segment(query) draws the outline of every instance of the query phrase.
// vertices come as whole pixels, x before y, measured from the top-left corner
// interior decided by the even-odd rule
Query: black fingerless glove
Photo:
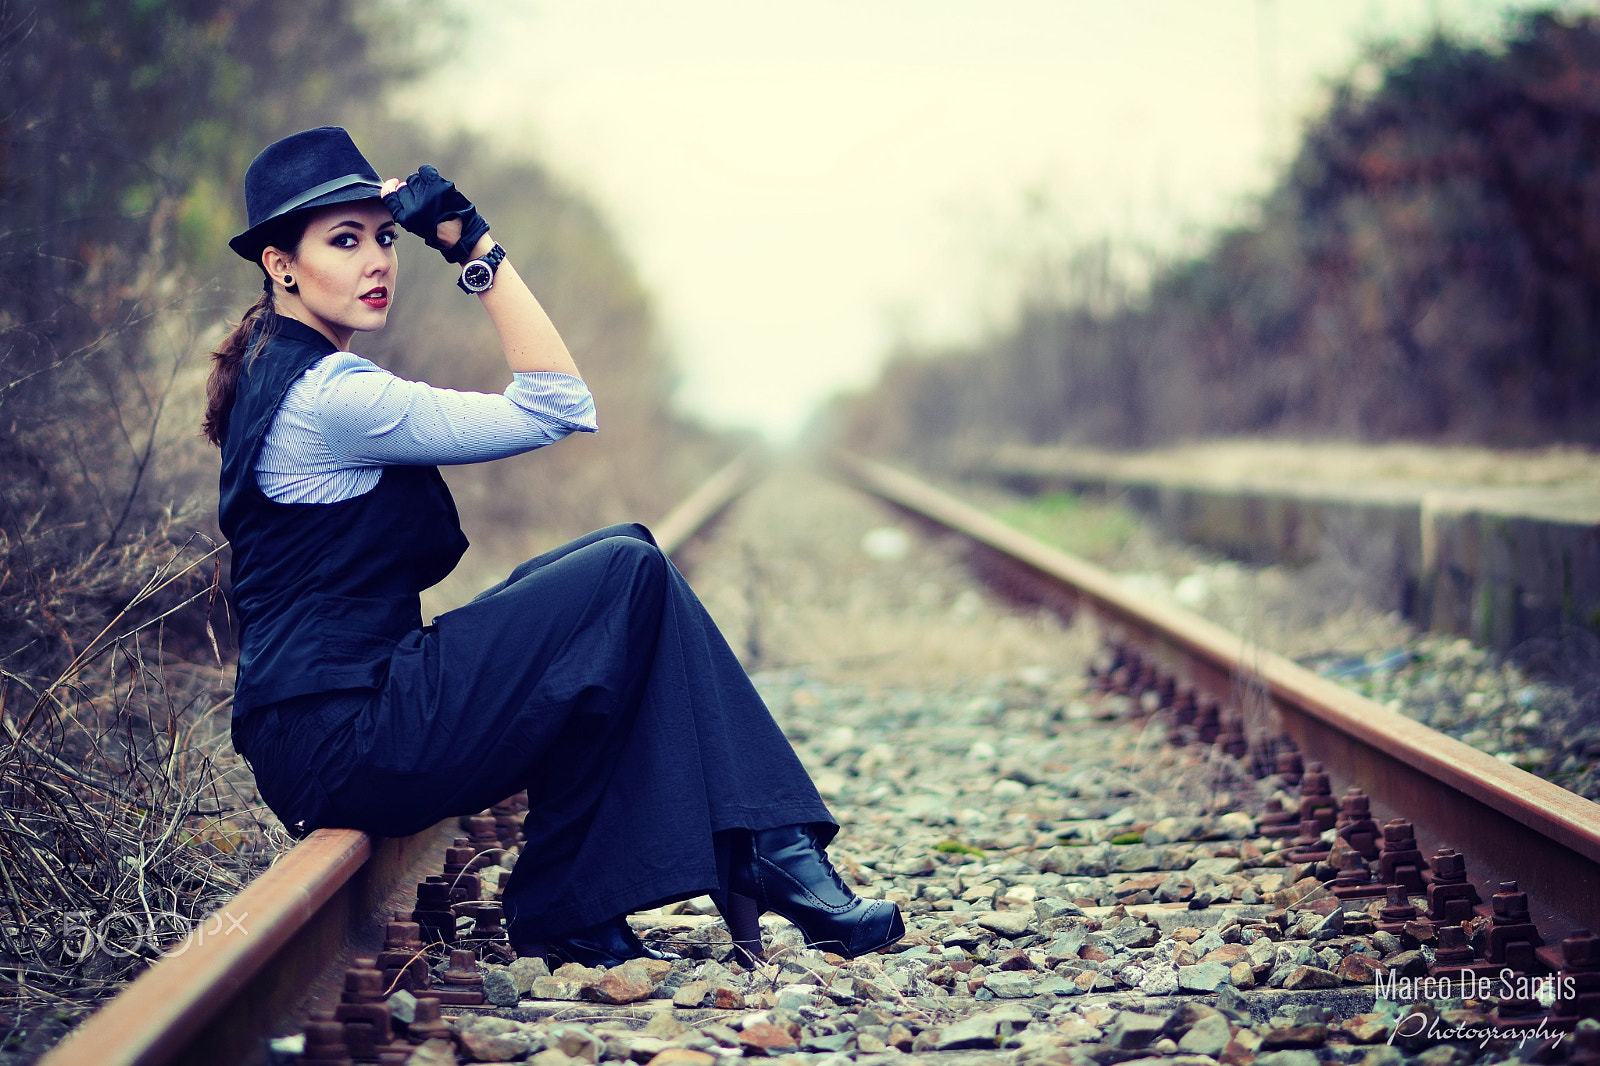
[[[444,179],[433,165],[423,164],[399,189],[381,198],[397,223],[442,253],[447,261],[458,265],[467,262],[474,247],[490,228],[471,202],[457,190],[453,182]],[[461,237],[455,245],[446,245],[437,238],[437,228],[439,223],[458,218],[462,225]]]

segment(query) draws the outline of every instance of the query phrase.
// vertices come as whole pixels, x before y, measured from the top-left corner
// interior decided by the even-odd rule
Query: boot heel
[[[759,923],[760,909],[756,901],[750,897],[734,892],[729,892],[715,900],[730,932],[740,962],[749,967],[764,961],[761,932]]]
[[[798,927],[809,947],[853,958],[891,945],[904,937],[904,924],[897,907],[889,901],[861,899],[852,891],[829,862],[811,827],[799,824],[752,832],[750,850],[734,861],[730,869],[729,894],[742,893],[754,900],[757,911],[773,911]]]

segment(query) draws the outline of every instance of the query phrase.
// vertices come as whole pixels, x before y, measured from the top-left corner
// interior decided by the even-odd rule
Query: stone
[[[856,1046],[859,1054],[874,1054],[886,1051],[888,1046],[886,1041],[879,1033],[864,1031],[858,1031],[856,1037]]]
[[[1219,820],[1221,831],[1225,839],[1236,840],[1245,840],[1255,836],[1256,828],[1254,820],[1246,813],[1239,811],[1232,811],[1223,814]]]
[[[1013,949],[1005,954],[1000,960],[998,968],[1005,971],[1014,971],[1035,970],[1039,968],[1029,954],[1021,949]]]
[[[1138,1050],[1146,1047],[1159,1038],[1166,1026],[1167,1019],[1128,1010],[1118,1011],[1116,1016],[1104,1030],[1104,1040],[1109,1046],[1122,1050]]]
[[[1081,990],[1071,981],[1063,977],[1051,975],[1034,981],[1033,986],[1034,995],[1043,995],[1070,996],[1081,994]]]
[[[1206,963],[1220,963],[1230,967],[1235,963],[1249,959],[1250,955],[1248,946],[1238,943],[1232,943],[1222,945],[1205,953],[1200,961]]]
[[[512,1020],[492,1017],[479,1017],[461,1026],[458,1032],[459,1043],[473,1062],[504,1062],[524,1058],[532,1047],[532,1037],[521,1023]]]
[[[981,915],[976,921],[976,925],[1009,939],[1015,939],[1027,933],[1030,925],[1030,915],[1023,911],[998,911]]]
[[[1269,1051],[1287,1049],[1297,1049],[1319,1047],[1327,1041],[1328,1029],[1326,1025],[1319,1023],[1310,1023],[1272,1029],[1262,1035],[1262,1047]]]
[[[1160,866],[1160,854],[1157,848],[1140,845],[1124,845],[1112,847],[1112,859],[1118,872],[1129,873],[1158,871]]]
[[[1386,1045],[1368,1050],[1360,1061],[1360,1066],[1401,1066],[1406,1060],[1404,1055],[1400,1048],[1390,1045]]]
[[[960,895],[961,899],[968,902],[975,903],[981,900],[992,900],[1004,887],[999,881],[988,880],[967,887]]]
[[[1158,927],[1137,921],[1128,921],[1119,926],[1112,935],[1113,942],[1121,947],[1134,948],[1153,947],[1160,939],[1160,932]]]
[[[1241,989],[1255,988],[1257,982],[1254,968],[1249,961],[1241,961],[1233,965],[1229,971],[1229,981],[1235,987]]]
[[[983,942],[983,938],[975,931],[968,929],[959,929],[943,937],[941,943],[943,947],[959,949],[965,951],[975,949]]]
[[[548,1000],[577,1000],[581,998],[582,984],[576,981],[568,980],[551,975],[534,978],[531,984],[529,994],[533,999]]]
[[[996,998],[1027,998],[1034,994],[1033,983],[1026,973],[1018,971],[1002,971],[990,972],[984,979],[984,985]]]
[[[1220,878],[1233,875],[1242,871],[1242,863],[1238,858],[1228,857],[1214,857],[1195,860],[1188,870],[1192,877],[1197,878],[1202,875],[1214,878]]]
[[[1045,897],[1035,901],[1034,906],[1035,916],[1040,922],[1063,917],[1081,917],[1084,913],[1080,907],[1076,904],[1058,897]]]
[[[710,990],[709,982],[703,981],[695,981],[684,985],[675,992],[672,998],[674,1007],[688,1009],[695,1009],[700,1007],[707,997]]]
[[[1138,990],[1146,995],[1155,996],[1171,995],[1179,991],[1179,970],[1175,967],[1160,964],[1152,966],[1145,972],[1137,983]]]
[[[583,994],[585,999],[615,1005],[631,1003],[650,998],[657,986],[640,960],[635,959],[610,969],[595,983],[585,988]]]
[[[582,1066],[586,1060],[575,1059],[556,1048],[548,1048],[530,1057],[527,1061],[531,1066]]]
[[[786,1053],[798,1050],[798,1043],[793,1033],[787,1028],[768,1022],[760,1022],[747,1026],[740,1033],[739,1042],[747,1054],[769,1055]]]
[[[1204,962],[1191,966],[1184,966],[1177,969],[1178,988],[1184,991],[1214,992],[1222,985],[1230,982],[1230,968],[1220,962]]]
[[[668,1040],[636,1032],[627,1032],[607,1033],[605,1040],[606,1047],[605,1058],[643,1063],[648,1061],[668,1046]]]
[[[1194,1023],[1178,1042],[1178,1047],[1181,1052],[1218,1057],[1232,1040],[1232,1030],[1226,1018],[1218,1012],[1203,1017]]]
[[[718,986],[710,989],[708,1005],[720,1010],[737,1010],[742,1009],[747,1005],[742,993],[736,989],[725,986]]]
[[[1353,1016],[1342,1023],[1342,1027],[1347,1038],[1354,1042],[1362,1044],[1374,1044],[1385,1040],[1394,1026],[1394,1020],[1387,1016],[1374,1013]]]
[[[521,993],[517,986],[515,978],[506,967],[491,966],[486,968],[483,976],[484,980],[483,989],[485,997],[490,1004],[503,1007],[515,1007],[519,1001]]]
[[[1345,922],[1345,917],[1343,909],[1334,909],[1312,926],[1309,932],[1311,939],[1319,941],[1332,939],[1342,934]]]
[[[1335,972],[1342,982],[1349,984],[1374,984],[1377,972],[1384,968],[1382,963],[1370,956],[1362,954],[1351,954],[1342,959]]]
[[[1386,968],[1397,977],[1425,977],[1428,971],[1428,960],[1422,951],[1416,949],[1398,953],[1383,960]]]
[[[655,1012],[649,1021],[641,1031],[645,1035],[665,1040],[673,1040],[686,1031],[686,1027],[669,1012]]]
[[[668,960],[644,957],[628,960],[628,964],[641,967],[653,982],[659,985],[673,972],[673,963]]]
[[[518,981],[520,986],[531,986],[531,981],[538,977],[550,975],[550,970],[544,958],[538,956],[518,957],[507,965],[507,969],[512,972]]]
[[[1238,1030],[1221,1056],[1220,1061],[1231,1066],[1255,1066],[1256,1054],[1260,1046],[1260,1037],[1251,1029],[1246,1027]]]
[[[551,975],[560,979],[573,981],[581,983],[591,983],[601,977],[605,971],[601,968],[595,967],[587,967],[577,963],[567,963],[557,968]]]
[[[993,1050],[998,1046],[998,1020],[991,1013],[978,1013],[956,1022],[941,1031],[934,1045],[934,1050],[954,1050],[980,1048]]]
[[[1308,965],[1301,965],[1292,970],[1286,977],[1282,987],[1287,990],[1324,989],[1337,987],[1340,981],[1337,975],[1330,971],[1322,968]]]
[[[575,1025],[558,1025],[547,1031],[547,1044],[574,1059],[592,1063],[598,1062],[605,1052],[604,1041],[584,1027]]]
[[[459,1061],[455,1051],[455,1043],[449,1038],[438,1037],[429,1039],[415,1049],[406,1061],[407,1066],[458,1066]]]
[[[417,1001],[415,995],[406,989],[399,989],[385,1000],[394,1021],[407,1025],[411,1024],[415,1019],[415,1012]]]
[[[1255,1059],[1256,1066],[1320,1066],[1317,1055],[1311,1050],[1281,1050],[1259,1054]]]
[[[795,1012],[815,1006],[821,990],[813,985],[793,984],[779,987],[775,995],[775,1006],[780,1009]]]
[[[650,1059],[648,1066],[715,1066],[717,1059],[708,1052],[679,1047],[668,1047]]]
[[[855,1036],[852,1032],[847,1031],[839,1033],[815,1034],[806,1036],[802,1042],[803,1050],[810,1052],[843,1052],[853,1044]]]

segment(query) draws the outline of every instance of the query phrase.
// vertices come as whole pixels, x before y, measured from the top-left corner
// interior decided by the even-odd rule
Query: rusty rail
[[[845,479],[916,517],[965,536],[974,544],[974,561],[1012,590],[1066,613],[1082,608],[1154,649],[1165,665],[1220,694],[1248,688],[1266,696],[1277,727],[1311,757],[1324,762],[1338,788],[1356,784],[1371,796],[1375,816],[1410,819],[1423,849],[1450,846],[1468,856],[1468,873],[1486,900],[1500,882],[1515,880],[1531,897],[1533,918],[1547,943],[1600,922],[1600,806],[1385,708],[1182,609],[1147,603],[1126,591],[1112,575],[1084,561],[1043,544],[988,515],[897,470],[860,458],[837,456],[834,463]]]
[[[453,818],[409,838],[383,839],[354,830],[318,829],[294,847],[41,1059],[40,1066],[160,1066],[179,1063],[200,1066],[258,1061],[263,1055],[262,1039],[298,1010],[319,983],[327,992],[330,972],[357,953],[375,954],[382,945],[386,908],[458,832]],[[762,465],[754,452],[747,452],[716,473],[655,526],[657,544],[669,554],[677,552],[754,482]]]

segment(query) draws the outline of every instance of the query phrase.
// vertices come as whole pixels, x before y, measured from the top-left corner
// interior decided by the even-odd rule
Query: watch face
[[[490,287],[495,273],[482,260],[474,260],[464,267],[462,278],[463,284],[473,291],[483,291]]]

